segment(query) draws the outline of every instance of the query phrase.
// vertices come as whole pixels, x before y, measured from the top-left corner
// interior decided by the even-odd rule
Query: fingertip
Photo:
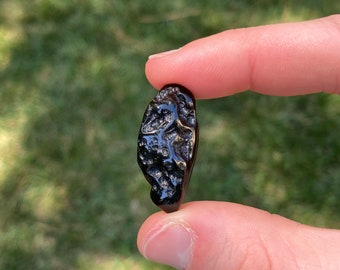
[[[137,237],[137,245],[138,249],[143,256],[144,254],[144,249],[145,243],[148,238],[152,233],[159,225],[158,226],[163,219],[163,217],[167,214],[163,212],[157,212],[148,217],[144,222],[140,228]]]
[[[188,203],[181,205],[180,210],[175,212],[167,213],[163,211],[161,211],[154,213],[147,218],[141,226],[137,236],[137,245],[139,249],[139,251],[143,254],[144,245],[147,240],[160,228],[166,224],[170,222],[174,223],[178,223],[182,222],[186,219],[185,216],[191,213],[186,211],[187,210],[185,209],[190,208],[191,203]]]
[[[150,55],[145,65],[145,73],[146,77],[150,83],[155,89],[160,90],[164,86],[170,84],[180,84],[185,86],[186,79],[183,80],[183,71],[182,67],[186,64],[182,62],[185,61],[181,53],[180,54],[181,49],[175,49],[170,51],[162,52],[154,55]],[[185,75],[188,72],[184,72]]]
[[[138,247],[140,251],[147,259],[172,266],[178,269],[237,269],[241,268],[248,269],[296,269],[303,265],[324,265],[334,262],[336,252],[328,252],[325,246],[332,245],[335,251],[339,245],[339,233],[329,230],[322,230],[306,226],[277,215],[273,215],[265,211],[254,208],[232,203],[214,202],[195,202],[184,204],[179,211],[168,214],[161,212],[151,215],[142,226],[138,235]]]
[[[159,212],[152,215],[145,221],[140,230],[138,235],[137,242],[138,248],[140,252],[146,259],[175,267],[177,269],[186,269],[190,262],[193,254],[193,248],[196,237],[195,233],[191,229],[183,220],[181,211],[169,213]]]
[[[228,55],[228,65],[223,61],[216,60],[226,58],[219,42],[213,42],[214,39],[220,38],[221,34],[215,36],[217,37],[212,36],[193,41],[187,44],[181,48],[158,54],[151,56],[147,61],[145,67],[145,73],[148,80],[153,87],[159,90],[165,85],[170,84],[180,84],[190,90],[197,99],[204,99],[215,98],[233,94],[246,89],[248,84],[246,76],[247,72],[243,69],[247,67],[243,64],[241,52],[244,46],[239,46],[232,54]],[[239,64],[234,65],[235,61]],[[232,43],[230,46],[233,47]]]
[[[150,57],[146,64],[146,75],[151,84],[157,89],[172,83],[181,84],[190,90],[196,98],[216,98],[231,95],[249,89],[259,93],[280,96],[299,95],[323,91],[331,93],[340,91],[337,81],[340,66],[338,25],[340,24],[340,16],[303,22],[270,25],[231,30],[226,31],[190,42],[178,50],[162,53],[157,56]]]

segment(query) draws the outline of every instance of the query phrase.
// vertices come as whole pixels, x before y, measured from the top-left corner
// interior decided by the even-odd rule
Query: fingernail
[[[171,50],[155,54],[149,56],[148,59],[152,59],[159,58],[166,56],[167,56],[180,50],[181,49],[173,49],[175,50]]]
[[[145,242],[143,250],[143,255],[148,259],[160,263],[169,265],[178,269],[186,269],[191,259],[195,240],[195,235],[193,231],[181,224],[171,223],[165,225],[151,235],[149,239]]]

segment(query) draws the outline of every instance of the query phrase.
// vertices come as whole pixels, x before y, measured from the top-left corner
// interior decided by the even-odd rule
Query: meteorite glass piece
[[[154,203],[166,212],[172,212],[178,210],[185,194],[190,178],[197,150],[198,140],[198,126],[196,116],[195,99],[189,90],[179,85],[167,85],[160,91],[156,95],[153,100],[149,103],[145,112],[143,118],[139,133],[137,147],[137,161],[146,179],[151,186],[151,198]]]

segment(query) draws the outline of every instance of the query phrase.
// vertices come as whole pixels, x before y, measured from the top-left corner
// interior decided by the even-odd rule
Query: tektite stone
[[[152,201],[164,211],[171,212],[178,210],[185,194],[190,178],[195,159],[198,142],[198,126],[196,116],[196,110],[195,99],[189,90],[179,85],[168,85],[161,90],[148,105],[143,118],[138,137],[137,154],[137,161],[146,179],[152,187],[150,193]]]

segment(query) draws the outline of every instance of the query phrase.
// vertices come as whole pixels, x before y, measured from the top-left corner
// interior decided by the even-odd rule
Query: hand
[[[340,14],[330,17],[306,22],[272,25],[227,31],[189,43],[180,49],[151,56],[146,65],[146,74],[150,82],[158,89],[169,83],[179,83],[190,89],[197,98],[214,98],[233,94],[249,89],[260,93],[274,95],[296,95],[320,92],[340,93]],[[178,268],[195,270],[210,269],[340,269],[340,230],[325,229],[310,227],[258,209],[232,203],[204,201],[184,204],[179,211],[168,214],[159,212],[148,218],[141,228],[137,240],[139,250],[146,258]]]

